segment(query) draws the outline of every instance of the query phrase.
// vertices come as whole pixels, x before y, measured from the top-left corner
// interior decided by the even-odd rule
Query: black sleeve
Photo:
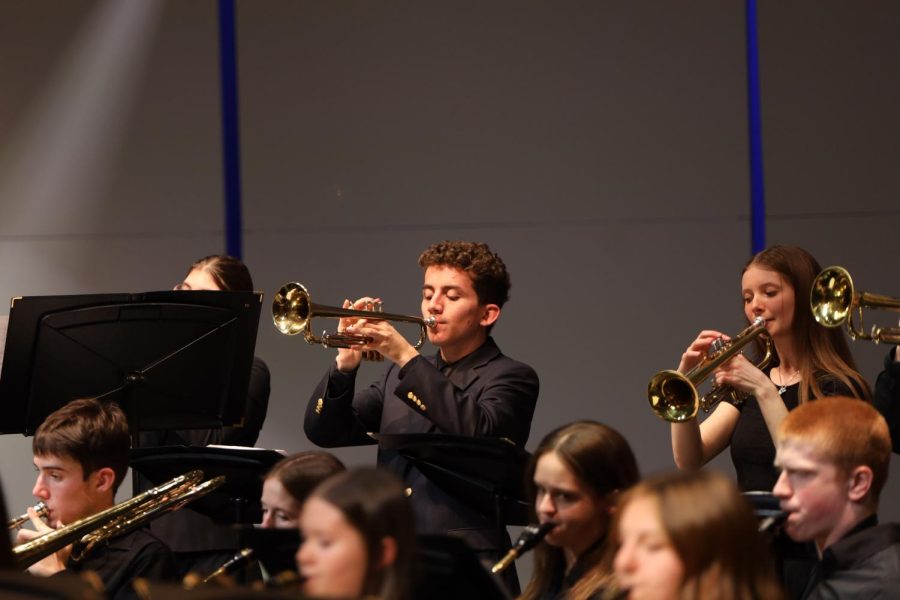
[[[142,596],[138,595],[133,588],[133,581],[138,578],[143,578],[153,581],[177,581],[177,571],[171,551],[160,542],[147,544],[136,553],[125,567],[127,571],[127,578],[114,594],[110,594],[110,600],[141,600]]]
[[[885,357],[884,368],[879,374],[876,381],[873,398],[873,404],[885,418],[889,426],[894,452],[900,454],[900,363],[895,362],[896,345]]]
[[[309,440],[321,447],[334,447],[368,445],[376,443],[366,433],[379,431],[384,395],[385,382],[393,366],[388,369],[380,380],[361,391],[355,392],[356,369],[351,373],[342,373],[333,364],[309,398],[304,420],[304,430]]]
[[[429,419],[444,433],[459,435],[505,438],[523,447],[529,435],[530,426],[539,391],[539,381],[536,373],[530,366],[507,359],[493,364],[490,372],[485,372],[480,375],[489,381],[476,395],[459,388],[432,363],[423,359],[407,365],[409,369],[404,371],[394,394],[414,410]]]

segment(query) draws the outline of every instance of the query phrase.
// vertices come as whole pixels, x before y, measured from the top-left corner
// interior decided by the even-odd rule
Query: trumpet
[[[78,562],[82,561],[95,546],[115,537],[129,532],[152,519],[169,511],[175,510],[221,486],[226,478],[220,476],[202,483],[203,471],[194,470],[100,512],[45,534],[28,542],[17,545],[12,549],[13,559],[16,565],[23,569],[76,541],[69,559]]]
[[[732,402],[738,406],[750,396],[729,386],[715,386],[701,398],[696,388],[715,371],[719,366],[741,352],[746,345],[761,336],[765,345],[765,355],[756,365],[759,369],[765,368],[772,359],[772,342],[765,327],[765,320],[758,316],[751,325],[726,342],[720,338],[711,345],[707,355],[693,368],[684,374],[674,370],[664,370],[657,373],[651,378],[648,387],[648,397],[651,407],[657,416],[669,422],[682,422],[695,418],[699,409],[709,412],[716,403],[730,397]]]
[[[27,512],[19,516],[8,521],[8,529],[18,529],[31,519],[30,518]],[[40,501],[32,507],[39,518],[44,518],[48,516],[49,510],[44,502]]]
[[[281,287],[273,299],[272,312],[275,326],[282,334],[289,335],[303,334],[305,340],[311,344],[318,344],[331,348],[351,348],[369,343],[373,340],[368,336],[346,332],[323,333],[321,337],[316,337],[311,331],[311,321],[314,316],[336,318],[354,317],[371,320],[382,320],[413,323],[421,326],[418,341],[413,345],[417,349],[421,347],[426,337],[426,328],[433,328],[437,322],[434,317],[423,318],[381,312],[381,303],[374,303],[371,310],[358,310],[319,305],[311,302],[310,294],[301,283],[291,282]],[[381,360],[380,353],[364,353],[364,358],[371,360]]]
[[[865,332],[863,322],[864,308],[883,310],[900,311],[900,299],[877,294],[856,292],[849,271],[839,266],[833,266],[825,269],[818,274],[813,283],[810,295],[810,304],[815,320],[823,326],[831,328],[846,325],[849,336],[853,339],[869,340],[878,343],[884,342],[894,344],[900,344],[900,328],[885,328],[873,325],[869,334]],[[854,318],[854,312],[858,318],[858,324]]]

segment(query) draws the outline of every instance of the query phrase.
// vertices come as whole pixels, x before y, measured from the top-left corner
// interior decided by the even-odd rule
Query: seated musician
[[[344,464],[332,454],[318,451],[306,451],[282,459],[271,468],[264,481],[261,499],[263,518],[262,516],[261,528],[286,529],[297,529],[302,505],[315,487],[333,475],[346,470]]]
[[[877,513],[879,496],[887,478],[891,449],[890,435],[885,420],[870,404],[846,397],[831,397],[801,405],[787,416],[780,426],[776,439],[777,451],[775,464],[782,471],[772,491],[788,515],[784,528],[791,538],[798,541],[814,541],[821,559],[803,595],[803,599],[840,598],[900,598],[900,526],[893,524],[878,525]]]
[[[47,525],[29,508],[36,531],[21,529],[17,535],[17,543],[23,543],[50,531],[112,507],[116,491],[126,475],[130,456],[130,440],[126,417],[117,405],[90,399],[84,399],[71,402],[49,415],[37,430],[33,439],[33,459],[37,474],[33,494],[48,506]],[[137,577],[159,580],[173,579],[175,575],[173,557],[167,546],[142,527],[96,545],[79,561],[72,560],[70,546],[43,559],[28,568],[31,573],[47,576],[63,571],[96,571],[102,580],[111,599],[136,598],[130,584]]]
[[[522,448],[527,441],[539,388],[537,373],[530,367],[503,355],[490,334],[508,297],[510,283],[505,264],[486,244],[460,241],[447,241],[431,245],[419,256],[419,264],[425,271],[420,304],[423,318],[434,317],[437,325],[427,330],[428,340],[440,350],[434,356],[424,357],[387,321],[343,318],[338,328],[371,338],[372,342],[354,349],[338,349],[336,361],[311,395],[306,411],[304,428],[309,440],[323,447],[374,444],[367,432],[386,434],[442,433],[473,437],[506,438]],[[397,453],[379,449],[378,464],[395,472],[408,486],[419,532],[461,536],[487,562],[495,562],[509,546],[508,536],[502,539],[495,524],[431,481],[425,474]],[[369,386],[357,387],[357,374],[363,350],[379,352],[390,364],[378,381]],[[344,301],[344,308],[363,309],[373,298]],[[510,568],[508,585],[517,591],[518,584]]]
[[[303,593],[318,598],[379,598],[387,600],[412,600],[413,564],[415,549],[415,532],[410,502],[399,480],[390,472],[369,468],[361,468],[340,473],[327,480],[315,489],[304,504],[300,524],[302,542],[296,556],[298,570],[303,581]]]
[[[539,523],[553,522],[557,524],[534,550],[534,573],[522,596],[522,600],[585,600],[601,598],[609,587],[612,573],[609,544],[610,521],[618,495],[638,481],[639,473],[636,461],[629,444],[616,430],[597,422],[579,421],[559,428],[549,433],[535,451],[526,476],[533,486],[534,509]]]
[[[774,573],[773,560],[749,504],[739,493],[734,483],[723,475],[710,471],[693,471],[664,474],[643,481],[622,496],[616,510],[615,541],[618,546],[614,561],[616,585],[631,600],[671,598],[725,598],[733,600],[777,600],[784,597]]]
[[[152,532],[175,552],[177,568],[181,576],[191,571],[207,575],[230,558],[238,549],[237,535],[226,525],[219,524],[189,507],[153,520],[150,526]],[[254,447],[266,417],[270,390],[270,372],[265,362],[256,355],[253,360],[247,397],[240,426],[230,426],[214,429],[142,431],[139,440],[141,447],[184,445],[189,446],[204,446],[213,444]],[[249,269],[242,261],[227,255],[211,255],[200,259],[192,264],[182,282],[175,286],[175,290],[214,291],[254,291],[254,286]],[[138,488],[143,491],[153,486],[147,480],[138,477]]]

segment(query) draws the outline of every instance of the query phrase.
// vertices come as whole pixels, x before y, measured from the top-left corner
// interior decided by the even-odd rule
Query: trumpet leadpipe
[[[8,521],[8,529],[18,529],[31,519],[27,512],[19,516]],[[49,510],[44,502],[40,501],[32,507],[39,518],[44,518],[48,516]]]

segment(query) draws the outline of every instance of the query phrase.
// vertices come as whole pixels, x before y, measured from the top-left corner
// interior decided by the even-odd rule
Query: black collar
[[[822,567],[825,574],[850,567],[897,543],[900,543],[900,526],[892,525],[878,526],[877,515],[873,514],[860,522],[838,541],[824,550],[822,557]]]

